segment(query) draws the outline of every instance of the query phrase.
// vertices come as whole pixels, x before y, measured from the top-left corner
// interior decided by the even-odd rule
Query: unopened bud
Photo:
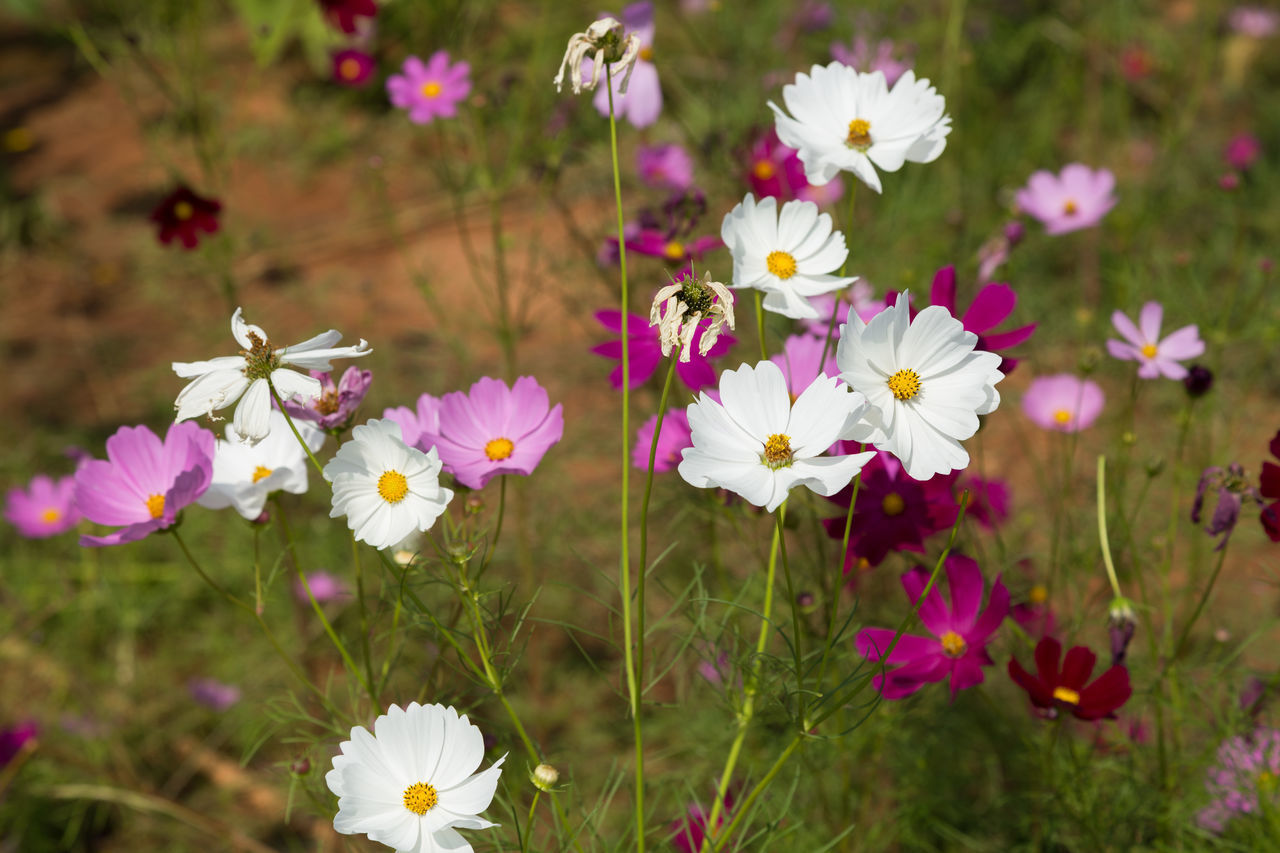
[[[309,759],[304,756],[293,761],[290,766],[290,772],[296,776],[305,776],[310,772],[311,766]]]
[[[467,497],[465,504],[466,511],[470,514],[478,514],[484,509],[485,505],[483,497],[477,493],[473,493]]]
[[[1108,629],[1110,637],[1112,660],[1112,666],[1120,665],[1124,663],[1129,645],[1136,631],[1136,623],[1131,602],[1123,597],[1116,597],[1112,602],[1109,608],[1109,620]]]
[[[1188,370],[1188,374],[1183,380],[1184,386],[1188,395],[1194,398],[1202,396],[1212,388],[1214,376],[1212,372],[1207,368],[1201,365],[1192,365]]]
[[[545,792],[550,792],[558,782],[559,778],[559,771],[554,767],[548,764],[543,763],[535,767],[531,774],[531,780],[538,789]]]

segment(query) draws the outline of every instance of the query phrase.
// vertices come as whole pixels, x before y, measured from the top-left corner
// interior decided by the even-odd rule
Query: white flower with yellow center
[[[813,66],[809,75],[798,73],[795,82],[783,87],[782,95],[790,116],[772,102],[768,104],[775,113],[778,138],[787,146],[797,149],[810,185],[825,185],[841,171],[849,171],[878,193],[882,188],[875,168],[894,173],[906,162],[930,163],[941,154],[952,126],[950,117],[944,114],[945,100],[925,79],[917,80],[912,70],[905,71],[890,90],[881,71],[861,73],[836,61],[825,66]]]
[[[763,291],[763,308],[793,319],[816,319],[820,314],[807,298],[843,289],[857,278],[831,275],[845,263],[848,253],[843,235],[833,229],[831,216],[819,213],[818,204],[807,201],[789,201],[778,211],[776,198],[768,197],[758,201],[749,193],[723,220],[721,234],[733,257],[733,289],[750,288]]]
[[[380,549],[393,547],[415,531],[427,531],[444,511],[454,492],[438,484],[442,465],[434,446],[425,453],[404,444],[400,426],[392,419],[380,419],[357,426],[352,430],[352,438],[341,446],[334,457],[324,468],[324,477],[333,484],[331,518],[346,516],[355,538]]]
[[[792,487],[802,484],[820,495],[829,496],[845,487],[875,453],[867,452],[841,456],[822,456],[860,418],[866,405],[861,395],[821,373],[792,404],[783,372],[776,364],[766,361],[722,373],[719,385],[719,404],[704,393],[687,409],[693,445],[683,450],[678,470],[683,479],[698,488],[721,487],[737,493],[752,504],[771,512],[781,505]]]
[[[213,419],[213,412],[239,401],[232,421],[240,441],[255,445],[269,434],[271,405],[270,387],[274,387],[282,400],[296,398],[306,403],[321,396],[321,383],[311,376],[288,369],[331,371],[331,359],[363,356],[371,352],[367,342],[362,339],[357,346],[334,347],[342,336],[335,330],[330,330],[301,343],[283,348],[273,348],[263,328],[245,322],[238,307],[231,320],[232,335],[242,348],[239,355],[189,363],[173,362],[172,369],[180,377],[192,380],[179,394],[175,402],[176,423],[203,415]]]
[[[896,455],[911,478],[921,480],[967,467],[970,458],[960,442],[972,436],[979,427],[978,415],[993,412],[1001,400],[995,386],[1004,376],[999,370],[1001,356],[975,349],[978,338],[942,306],[930,306],[910,320],[908,294],[900,293],[894,307],[885,309],[865,324],[854,311],[842,328],[836,356],[841,378],[865,397],[869,405],[864,419],[845,437],[867,443]]]
[[[264,440],[253,446],[241,441],[232,423],[226,426],[226,439],[217,441],[211,482],[207,491],[197,500],[198,504],[210,509],[222,509],[232,505],[245,519],[254,520],[261,515],[268,495],[276,490],[301,495],[308,489],[308,459],[281,412],[273,409],[270,413],[270,432]],[[296,428],[313,453],[322,446],[327,436],[309,422],[297,421]]]
[[[334,829],[341,834],[365,834],[371,839],[403,853],[473,853],[473,847],[456,829],[484,829],[497,825],[476,815],[488,808],[494,794],[505,755],[483,772],[475,772],[485,756],[482,732],[454,709],[437,704],[424,706],[412,701],[404,710],[394,704],[373,723],[374,734],[360,725],[351,729],[351,740],[340,743],[341,754],[334,757],[332,769],[324,777],[329,788],[338,798],[339,811],[334,819]]]

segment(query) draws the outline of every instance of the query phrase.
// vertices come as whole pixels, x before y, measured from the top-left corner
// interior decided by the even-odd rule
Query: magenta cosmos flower
[[[371,79],[375,69],[374,59],[368,53],[352,48],[348,48],[334,53],[332,57],[333,62],[332,73],[334,81],[342,85],[350,87],[361,87]]]
[[[457,105],[470,94],[469,63],[462,61],[451,65],[447,51],[438,51],[424,64],[417,56],[408,56],[403,65],[402,74],[392,75],[387,79],[386,86],[392,105],[408,111],[408,119],[415,124],[427,124],[436,118],[451,118],[456,115]]]
[[[377,6],[374,0],[317,0],[330,23],[345,33],[352,34],[357,30],[357,18],[362,17],[374,18],[377,13]]]
[[[642,181],[648,186],[681,192],[690,188],[693,183],[693,162],[689,154],[682,146],[674,144],[638,147],[636,156],[637,170]]]
[[[1008,663],[1008,672],[1013,681],[1027,691],[1032,703],[1044,717],[1055,718],[1060,710],[1065,710],[1081,720],[1095,720],[1110,716],[1127,701],[1131,694],[1129,674],[1123,665],[1114,665],[1091,683],[1087,683],[1096,663],[1096,655],[1085,646],[1074,646],[1068,651],[1060,667],[1061,645],[1057,639],[1046,636],[1040,640],[1035,649],[1036,675],[1029,674],[1014,658]]]
[[[180,510],[192,503],[207,490],[211,482],[216,443],[214,434],[190,421],[170,425],[163,443],[147,426],[121,427],[106,443],[107,461],[94,459],[83,464],[75,474],[75,502],[85,518],[97,524],[121,527],[107,536],[82,535],[80,542],[82,546],[104,546],[132,542],[173,525]]]
[[[773,197],[783,202],[795,199],[814,202],[820,206],[836,202],[843,194],[843,181],[837,176],[823,186],[813,186],[807,181],[797,150],[785,145],[779,140],[775,128],[770,127],[752,146],[749,152],[747,179],[754,194],[761,198]]]
[[[671,823],[670,831],[674,833],[671,841],[674,848],[681,853],[699,853],[708,834],[707,825],[711,817],[698,802],[691,802],[687,809],[686,816]],[[726,817],[730,816],[734,805],[733,791],[726,791],[723,808],[717,819],[716,831],[723,826]]]
[[[433,440],[445,470],[453,474],[460,483],[474,489],[482,488],[495,476],[503,474],[529,475],[536,468],[547,450],[561,439],[563,432],[562,404],[550,409],[547,391],[532,377],[519,377],[510,389],[502,380],[485,377],[474,384],[468,393],[452,392],[441,398],[439,413],[439,433]],[[425,434],[419,441],[427,441]]]
[[[401,428],[403,440],[405,444],[425,452],[434,445],[435,437],[439,430],[440,399],[424,392],[419,398],[414,411],[404,406],[384,409],[383,417],[395,421]]]
[[[69,530],[79,522],[81,516],[75,505],[74,498],[75,481],[72,475],[55,480],[45,475],[35,475],[26,489],[16,488],[10,489],[6,497],[5,517],[23,537],[36,539],[51,537]]]
[[[215,234],[220,228],[219,217],[222,206],[216,199],[201,197],[186,186],[180,186],[163,199],[151,213],[150,220],[158,226],[157,238],[163,245],[169,245],[176,237],[186,250],[194,249],[199,243],[201,233]]]
[[[662,361],[660,330],[657,326],[650,326],[648,318],[629,313],[628,327],[630,388],[637,388],[650,378]],[[676,372],[681,381],[694,392],[717,383],[717,377],[710,361],[724,355],[737,340],[730,334],[721,334],[704,357],[693,347],[688,361],[677,361]],[[622,389],[622,343],[619,338],[592,347],[591,352],[609,359],[620,362],[609,376],[609,380],[615,389]],[[597,321],[609,331],[621,335],[621,311],[605,310],[594,314]],[[699,340],[711,321],[705,319],[700,322],[701,330],[694,338]]]
[[[998,575],[992,589],[986,610],[980,613],[984,587],[982,574],[976,561],[957,554],[948,557],[945,564],[951,599],[949,608],[936,587],[930,591],[919,611],[922,623],[934,636],[929,638],[904,634],[883,662],[900,666],[876,677],[874,683],[886,699],[899,699],[914,693],[926,684],[940,681],[950,675],[952,698],[960,690],[975,686],[984,680],[982,667],[995,664],[985,649],[1009,611],[1009,594]],[[873,663],[880,662],[897,632],[883,628],[867,628],[857,634],[856,645],[859,653]],[[932,572],[919,565],[902,576],[902,584],[913,606],[919,600]]]
[[[643,0],[624,7],[620,16],[626,35],[636,34],[639,38],[641,47],[631,72],[626,93],[619,92],[625,75],[615,74],[612,78],[614,116],[629,122],[634,128],[644,128],[656,122],[662,110],[663,98],[657,70],[653,60],[653,44],[655,31],[653,2]],[[609,116],[609,88],[598,85],[592,102],[602,116]],[[583,62],[583,78],[590,77],[592,62],[588,60]]]
[[[1049,234],[1060,234],[1096,225],[1118,201],[1113,194],[1115,182],[1113,173],[1105,169],[1094,170],[1079,163],[1066,165],[1059,176],[1044,170],[1033,173],[1025,187],[1017,192],[1016,201],[1020,208],[1041,222]]]
[[[664,418],[654,457],[654,473],[665,473],[676,469],[682,458],[682,451],[693,446],[691,430],[685,409],[676,408],[667,412]],[[639,428],[632,455],[633,466],[647,472],[657,418],[655,413]]]
[[[27,744],[38,736],[39,726],[33,721],[26,721],[11,728],[0,729],[0,768],[6,767],[22,750]]]
[[[1205,350],[1205,345],[1198,335],[1198,326],[1193,324],[1182,327],[1161,340],[1160,335],[1163,309],[1160,303],[1152,301],[1145,304],[1141,310],[1137,327],[1122,311],[1114,311],[1111,323],[1125,340],[1107,339],[1107,351],[1117,359],[1139,361],[1138,377],[1145,379],[1154,379],[1161,376],[1177,380],[1185,378],[1189,371],[1178,362],[1200,356]]]
[[[321,395],[302,404],[288,399],[283,405],[291,416],[313,422],[322,430],[342,429],[349,425],[369,389],[372,379],[372,372],[349,366],[335,385],[331,372],[311,370],[309,374],[321,383]]]
[[[1224,150],[1224,159],[1230,167],[1240,171],[1246,171],[1260,156],[1262,152],[1261,144],[1255,135],[1243,133],[1237,135],[1230,140]]]
[[[1222,833],[1230,821],[1240,816],[1273,813],[1280,804],[1280,787],[1276,784],[1280,776],[1280,730],[1259,726],[1248,735],[1231,737],[1222,743],[1217,752],[1217,763],[1207,774],[1206,785],[1214,801],[1197,815],[1197,824],[1211,831]]]
[[[951,315],[960,317],[965,330],[979,336],[975,349],[995,352],[1017,346],[1030,338],[1038,326],[1034,323],[1003,332],[992,331],[1011,315],[1017,305],[1017,295],[1007,283],[990,283],[981,288],[967,310],[960,316],[956,303],[956,275],[954,266],[950,265],[938,270],[932,283],[930,298],[931,305],[942,305]],[[1007,375],[1016,367],[1018,360],[1004,356],[999,370]]]
[[[1101,387],[1090,380],[1081,379],[1069,374],[1058,374],[1038,378],[1032,381],[1022,399],[1022,409],[1032,421],[1042,428],[1063,432],[1077,432],[1090,426],[1095,422],[1104,407],[1105,397]]]

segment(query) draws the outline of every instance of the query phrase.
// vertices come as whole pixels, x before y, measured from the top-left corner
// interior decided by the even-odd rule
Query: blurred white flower
[[[261,516],[268,494],[276,490],[302,495],[308,488],[308,458],[287,424],[284,415],[277,410],[272,410],[269,415],[271,431],[264,440],[255,445],[244,444],[232,423],[226,426],[226,439],[217,441],[210,487],[196,502],[200,505],[213,510],[231,506],[246,519],[253,520]],[[295,426],[313,453],[322,446],[327,436],[310,423],[299,421]]]

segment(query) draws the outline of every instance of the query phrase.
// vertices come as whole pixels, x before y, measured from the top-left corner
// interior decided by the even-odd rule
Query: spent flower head
[[[606,64],[616,66],[611,72],[623,70],[623,76],[618,90],[625,94],[632,70],[641,50],[641,41],[639,35],[634,33],[624,35],[624,25],[616,19],[606,16],[592,23],[585,32],[573,34],[570,38],[558,72],[553,81],[557,91],[561,91],[567,69],[573,94],[579,94],[583,89],[594,90],[599,83]],[[591,63],[588,79],[583,79],[583,61],[590,59]]]
[[[735,329],[733,297],[724,284],[713,280],[709,269],[699,281],[692,272],[658,291],[651,306],[650,325],[658,325],[663,358],[669,356],[675,346],[680,348],[680,361],[689,362],[694,337],[701,331],[698,348],[699,355],[705,356],[710,352],[723,328]],[[705,318],[711,322],[703,328],[700,322]]]

